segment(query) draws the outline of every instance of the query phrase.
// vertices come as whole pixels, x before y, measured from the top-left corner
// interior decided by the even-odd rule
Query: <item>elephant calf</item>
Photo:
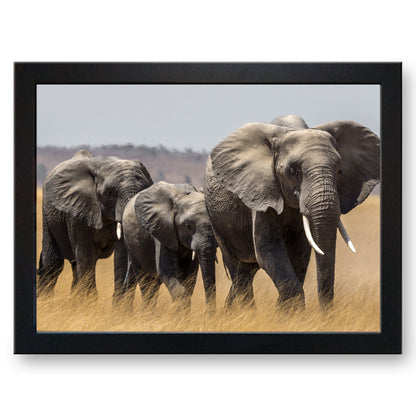
[[[206,300],[209,311],[214,311],[216,299],[215,274],[216,243],[205,206],[204,195],[189,184],[175,185],[164,182],[159,182],[142,191],[127,204],[122,220],[123,233],[129,259],[129,265],[124,284],[124,292],[131,309],[135,288],[138,283],[141,290],[144,308],[154,307],[161,283],[165,284],[173,300],[181,310],[189,310],[198,270],[198,263],[201,268]]]

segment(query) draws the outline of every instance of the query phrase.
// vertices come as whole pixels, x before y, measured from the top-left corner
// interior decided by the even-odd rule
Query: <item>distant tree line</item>
[[[123,159],[138,159],[146,166],[155,182],[163,180],[164,181],[175,183],[191,183],[198,187],[202,186],[204,169],[208,155],[208,151],[197,152],[188,147],[185,150],[169,149],[162,145],[157,146],[137,145],[128,143],[122,145],[112,144],[114,145],[93,146],[87,145],[70,147],[60,146],[43,146],[37,148],[37,184],[40,188],[43,184],[49,171],[62,161],[69,159],[78,151],[82,149],[88,150],[94,155],[113,156],[117,156]]]

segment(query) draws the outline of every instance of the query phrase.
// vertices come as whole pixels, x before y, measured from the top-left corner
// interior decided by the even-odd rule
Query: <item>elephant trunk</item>
[[[330,169],[321,167],[313,169],[308,178],[305,182],[303,195],[306,195],[300,202],[301,213],[309,220],[313,240],[319,248],[321,252],[315,248],[319,302],[322,308],[327,308],[332,306],[334,294],[334,283],[335,263],[336,241],[337,233],[340,217],[340,206],[336,188],[335,177]]]
[[[314,214],[311,219],[312,225],[312,232],[315,237],[317,244],[321,247],[325,254],[321,255],[315,252],[317,273],[318,293],[319,301],[322,308],[326,308],[332,306],[334,294],[334,282],[335,264],[336,242],[337,229],[339,218],[332,212]]]
[[[210,312],[215,312],[216,306],[216,293],[215,270],[215,252],[210,254],[204,253],[198,254],[198,260],[200,265],[203,282],[205,293],[205,299],[207,307]]]
[[[126,206],[130,199],[138,193],[141,189],[136,185],[138,184],[133,184],[129,185],[123,184],[122,189],[119,190],[115,210],[115,219],[117,222],[121,222],[123,213]]]
[[[216,248],[216,244],[213,236],[203,240],[198,244],[197,242],[195,249],[197,258],[200,266],[202,277],[205,293],[205,300],[209,312],[215,312],[216,306],[216,285],[215,270]]]

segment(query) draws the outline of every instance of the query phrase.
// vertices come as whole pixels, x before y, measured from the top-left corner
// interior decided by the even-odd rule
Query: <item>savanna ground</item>
[[[179,316],[175,311],[166,288],[161,288],[156,309],[151,312],[142,312],[141,307],[140,290],[136,291],[133,313],[129,314],[112,308],[113,279],[113,268],[112,257],[98,261],[96,272],[98,299],[94,304],[86,300],[76,301],[70,294],[72,278],[71,267],[66,260],[63,273],[59,277],[53,297],[46,299],[37,299],[37,331],[191,331],[195,332],[222,331],[230,331],[323,332],[331,331],[342,332],[380,331],[380,257],[379,253],[380,231],[380,203],[379,196],[370,196],[365,202],[343,217],[342,220],[357,250],[356,254],[351,253],[338,234],[337,248],[334,307],[329,313],[323,314],[318,305],[315,263],[313,254],[304,285],[306,301],[305,311],[294,314],[288,314],[276,309],[277,290],[265,272],[260,271],[256,274],[254,282],[256,309],[252,311],[225,313],[223,305],[230,286],[230,281],[224,271],[220,251],[218,251],[218,262],[216,266],[217,292],[217,313],[209,318],[205,312],[204,293],[200,272],[192,299],[192,310],[187,316]],[[37,260],[40,254],[42,238],[41,190],[37,195]]]

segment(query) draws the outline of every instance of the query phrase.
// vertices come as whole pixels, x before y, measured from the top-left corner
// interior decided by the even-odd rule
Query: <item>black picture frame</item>
[[[402,108],[402,63],[15,63],[15,156],[14,179],[15,183],[14,304],[14,353],[19,354],[121,354],[139,353],[146,354],[330,354],[399,354],[402,350],[401,218]],[[377,333],[148,333],[120,333],[36,332],[36,298],[35,294],[36,250],[36,85],[41,84],[144,84],[158,84],[378,84],[381,88],[381,135],[382,139],[381,244],[381,331]]]

